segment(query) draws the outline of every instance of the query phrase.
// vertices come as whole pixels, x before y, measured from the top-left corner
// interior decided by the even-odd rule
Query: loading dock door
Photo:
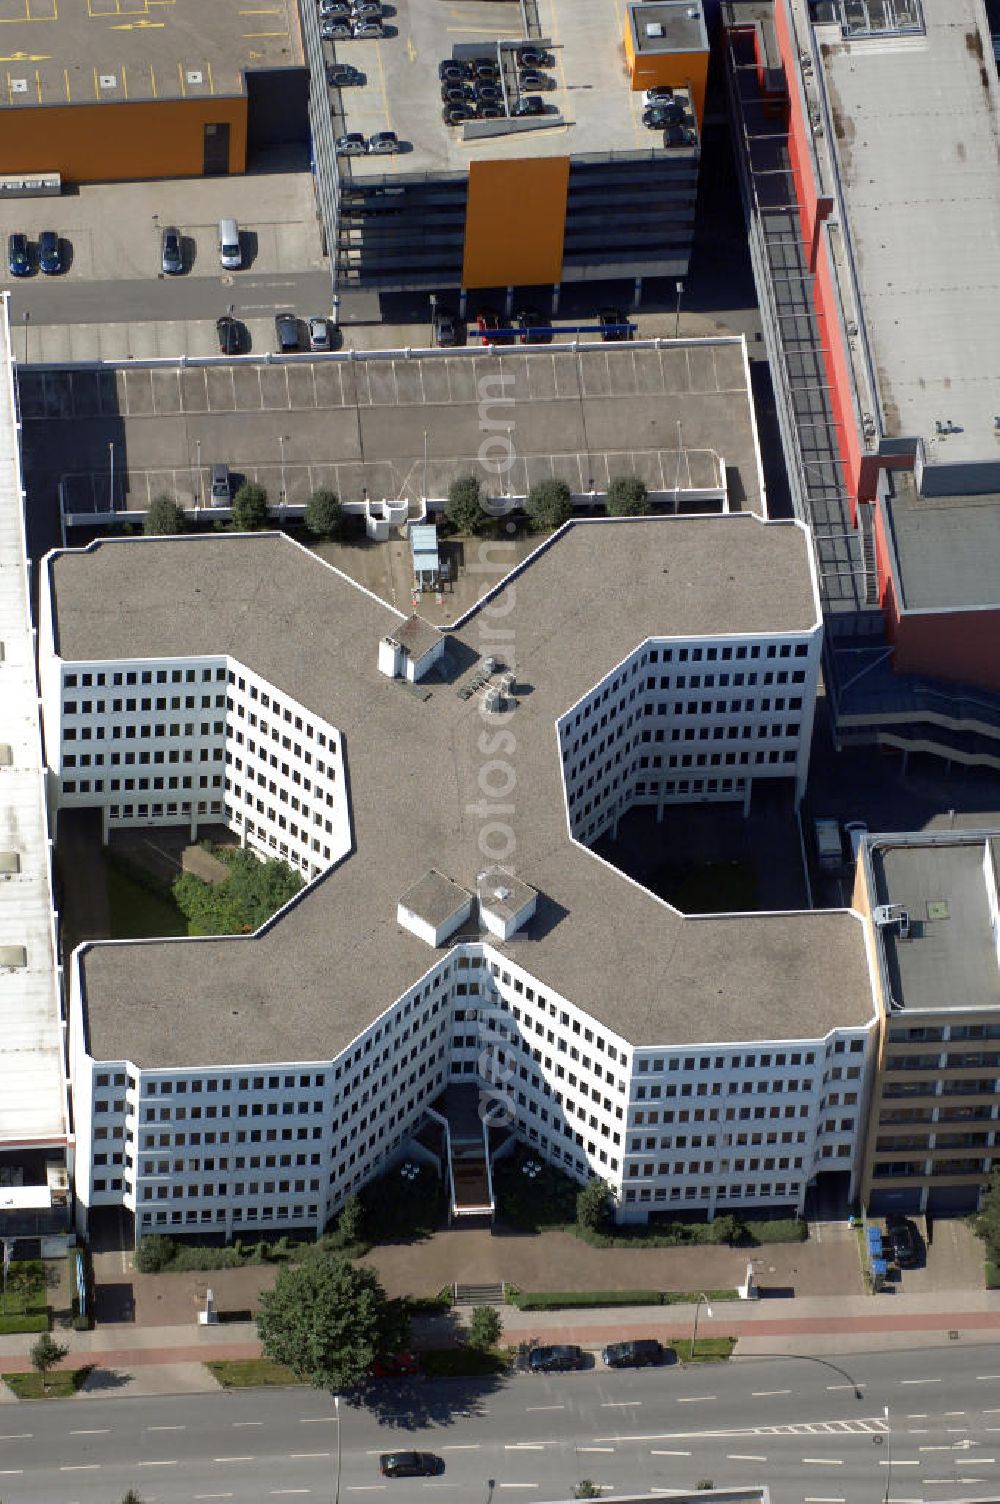
[[[204,127],[203,170],[204,175],[220,175],[229,173],[229,143],[230,129],[228,121],[216,123],[206,123]]]

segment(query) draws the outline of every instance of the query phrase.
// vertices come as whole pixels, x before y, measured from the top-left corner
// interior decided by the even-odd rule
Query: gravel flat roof
[[[747,515],[576,523],[537,553],[491,602],[450,633],[449,661],[464,666],[450,684],[424,680],[425,700],[376,671],[378,640],[397,628],[402,616],[282,535],[115,540],[49,556],[56,650],[67,661],[230,654],[337,726],[342,733],[355,849],[262,937],[95,944],[81,955],[94,1056],[159,1067],[330,1059],[423,974],[441,955],[396,925],[397,901],[432,868],[472,892],[481,868],[481,708],[455,693],[480,657],[497,653],[516,664],[513,767],[516,851],[507,866],[540,894],[535,918],[506,947],[545,983],[637,1044],[814,1037],[837,1024],[864,1024],[872,1004],[860,919],[844,912],[686,919],[569,839],[555,721],[647,637],[806,631],[818,621],[806,531],[797,523],[765,523]],[[491,543],[479,555],[484,587],[504,578],[503,544]],[[514,634],[502,650],[500,629]]]

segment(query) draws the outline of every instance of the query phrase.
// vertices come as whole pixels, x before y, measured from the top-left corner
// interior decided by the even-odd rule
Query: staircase
[[[492,1220],[494,1209],[490,1171],[487,1156],[487,1131],[479,1115],[479,1091],[475,1086],[449,1086],[435,1107],[447,1124],[447,1143],[452,1218],[486,1218]]]
[[[498,1306],[504,1304],[504,1284],[465,1285],[454,1283],[453,1303],[457,1306]]]

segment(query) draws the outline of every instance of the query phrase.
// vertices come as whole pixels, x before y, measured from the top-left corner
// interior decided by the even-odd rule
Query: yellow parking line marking
[[[100,91],[99,82],[96,65],[93,70],[95,98],[100,99]]]
[[[215,92],[214,79],[210,60],[206,66],[208,80],[210,92],[213,96]]]
[[[125,64],[121,68],[122,85],[125,99],[128,100],[128,91]]]
[[[155,74],[152,64],[149,69],[152,97],[157,99],[157,92]]]
[[[37,62],[50,60],[50,56],[46,55],[28,54],[22,51],[19,51],[8,55],[0,57],[0,62]]]
[[[71,102],[72,99],[68,69],[64,68],[64,83],[67,101],[67,102]]]
[[[41,103],[42,99],[42,89],[40,71],[36,68],[35,72],[36,86],[36,94],[38,102]]]
[[[381,55],[381,42],[375,41],[375,52],[379,81],[386,121],[388,129],[393,129],[393,124],[390,112],[385,78]]]
[[[408,58],[411,63],[415,62],[418,55],[416,46],[413,42],[412,37],[408,36],[406,43],[406,49]]]
[[[178,73],[180,84],[181,93],[182,97],[186,97],[186,84],[182,64],[178,61]]]

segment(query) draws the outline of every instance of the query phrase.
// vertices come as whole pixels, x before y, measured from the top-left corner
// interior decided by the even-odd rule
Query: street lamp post
[[[283,522],[286,494],[285,469],[285,445],[288,435],[278,434],[281,458],[280,492],[279,505],[279,522]]]
[[[707,1297],[703,1292],[699,1292],[695,1306],[691,1344],[690,1360],[693,1360],[695,1355],[699,1316],[701,1305],[704,1304],[708,1317],[712,1319],[713,1313]]]
[[[675,324],[675,339],[679,337],[679,326],[681,302],[684,289],[684,282],[679,279],[675,281],[676,297]]]
[[[29,328],[30,314],[28,310],[23,311],[24,337],[24,356],[25,364],[28,364],[29,338]]]
[[[334,1405],[337,1430],[337,1450],[334,1504],[339,1504],[340,1498],[342,1451],[341,1442],[340,1395],[334,1394]]]
[[[891,1444],[891,1431],[889,1406],[884,1406],[884,1414],[886,1425],[886,1483],[883,1504],[889,1504],[890,1498],[892,1461]]]
[[[423,430],[423,472],[422,493],[426,510],[427,492],[427,477],[428,455],[428,430]]]
[[[196,476],[195,497],[196,505],[200,506],[201,502],[201,441],[199,437],[196,441],[196,453],[197,457],[196,466]]]
[[[109,489],[110,510],[113,515],[115,508],[114,479],[114,440],[109,441],[110,476]]]

